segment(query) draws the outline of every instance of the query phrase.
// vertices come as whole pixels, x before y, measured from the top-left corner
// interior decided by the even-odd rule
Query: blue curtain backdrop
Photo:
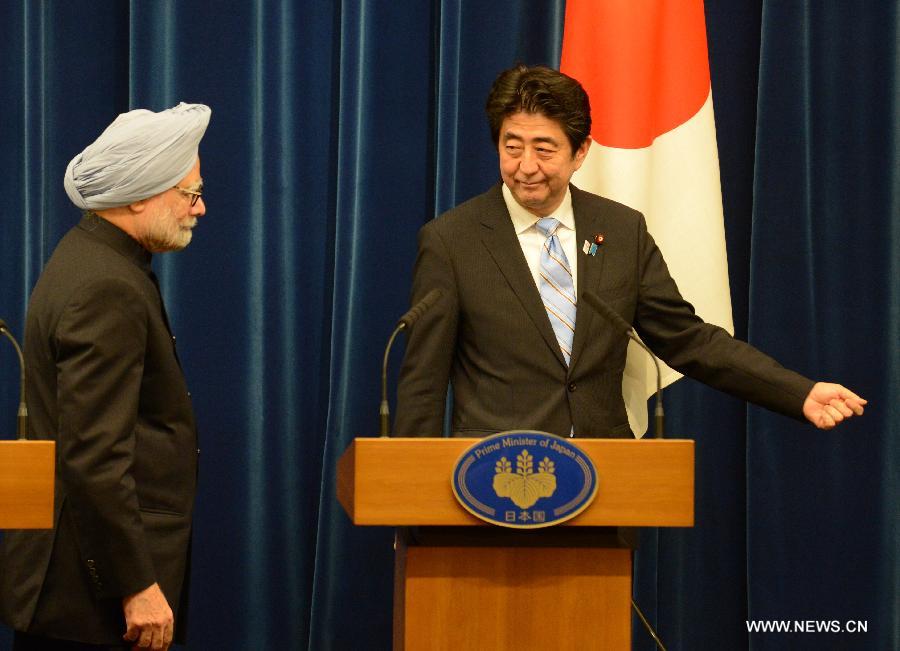
[[[392,572],[391,531],[351,527],[334,498],[334,464],[351,438],[376,432],[380,353],[396,317],[405,310],[417,229],[432,216],[485,189],[499,177],[481,107],[495,73],[517,61],[558,65],[565,2],[431,0],[421,3],[278,1],[236,3],[88,0],[0,3],[0,216],[0,315],[21,335],[29,291],[57,241],[79,217],[61,189],[64,165],[119,113],[133,107],[164,108],[182,100],[208,103],[214,115],[200,151],[209,207],[189,250],[156,259],[201,429],[201,472],[193,562],[190,649],[389,649]],[[671,649],[900,649],[898,428],[900,385],[900,22],[896,2],[789,3],[739,0],[709,3],[707,14],[736,333],[811,377],[842,381],[872,400],[867,415],[827,434],[740,403],[685,379],[668,392],[669,432],[697,440],[697,526],[689,530],[646,530],[636,562],[636,596]],[[866,620],[865,635],[747,633],[746,619]],[[0,352],[0,425],[13,435],[17,378],[13,353],[5,346]],[[635,649],[653,648],[636,628]],[[0,629],[0,648],[8,648],[10,632]]]

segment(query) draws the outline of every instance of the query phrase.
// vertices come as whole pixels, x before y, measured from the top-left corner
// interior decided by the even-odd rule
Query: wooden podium
[[[55,464],[55,443],[51,441],[40,441],[21,440],[17,441],[0,441],[0,529],[48,529],[53,527],[54,486]]]
[[[621,546],[603,546],[611,537],[609,527],[693,526],[694,441],[684,440],[577,439],[573,441],[592,458],[597,470],[599,491],[589,508],[565,524],[541,530],[511,530],[486,524],[463,509],[451,491],[451,472],[458,457],[478,439],[443,438],[427,439],[357,438],[338,460],[338,499],[355,524],[429,528],[421,531],[442,531],[444,535],[422,536],[422,544],[406,544],[408,535],[397,535],[394,606],[394,649],[409,651],[449,649],[529,650],[566,649],[630,650],[631,646],[632,549]]]

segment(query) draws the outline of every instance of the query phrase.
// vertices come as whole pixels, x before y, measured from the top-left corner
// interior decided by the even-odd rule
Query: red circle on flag
[[[560,70],[580,81],[589,95],[592,111],[592,139],[605,146],[630,149],[647,147],[659,136],[684,123],[699,111],[709,95],[710,83],[703,0],[680,0],[676,2],[658,2],[654,0],[567,0],[561,64]]]

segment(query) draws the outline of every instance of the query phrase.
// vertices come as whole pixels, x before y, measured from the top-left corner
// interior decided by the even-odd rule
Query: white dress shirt
[[[510,189],[503,183],[502,193],[521,247],[537,288],[540,289],[540,265],[541,249],[547,237],[536,227],[537,221],[541,218],[529,212],[516,201]],[[572,274],[576,298],[578,294],[577,273],[577,242],[570,190],[567,188],[564,199],[555,212],[548,216],[560,221],[560,226],[556,231],[570,267]]]

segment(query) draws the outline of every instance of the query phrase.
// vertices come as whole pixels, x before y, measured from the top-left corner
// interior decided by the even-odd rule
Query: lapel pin
[[[592,243],[585,240],[583,246],[583,252],[588,255],[595,256],[597,252],[599,245],[603,244],[604,238],[603,234],[598,233],[594,235],[594,242]]]

